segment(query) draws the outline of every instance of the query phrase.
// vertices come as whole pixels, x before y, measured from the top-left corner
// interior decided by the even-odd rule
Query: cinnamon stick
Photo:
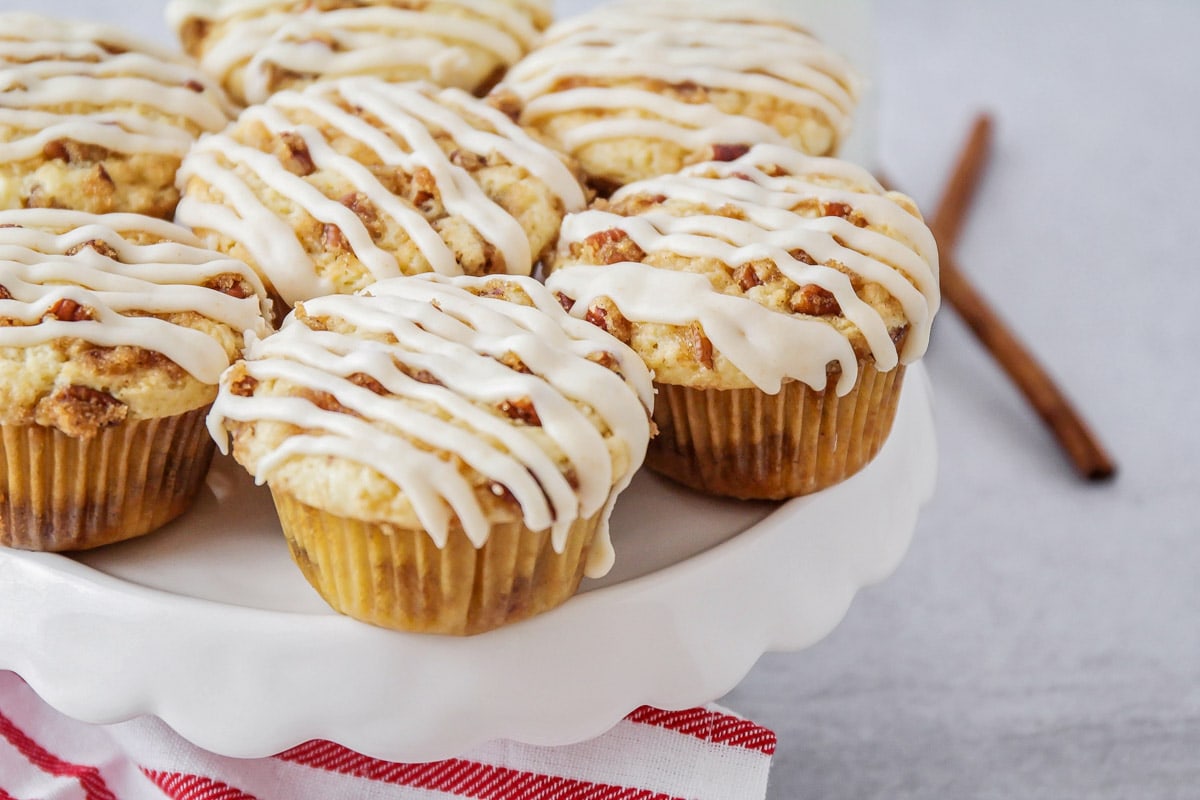
[[[1116,465],[1089,426],[1046,370],[956,264],[954,251],[964,220],[988,157],[991,140],[992,119],[983,113],[976,119],[947,183],[938,208],[932,218],[931,227],[939,244],[942,294],[1023,394],[1063,449],[1078,473],[1087,480],[1105,480],[1115,475]]]

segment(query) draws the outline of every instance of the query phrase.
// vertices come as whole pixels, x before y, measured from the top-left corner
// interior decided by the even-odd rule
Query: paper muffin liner
[[[188,509],[205,479],[215,446],[205,427],[207,406],[176,416],[142,420],[128,420],[103,430],[91,438],[73,438],[54,428],[35,425],[0,425],[0,544],[21,549],[55,551],[87,549],[143,535],[164,525]]]
[[[562,604],[577,591],[601,516],[580,520],[571,528],[563,554],[555,553],[548,530],[535,533],[519,522],[494,524],[484,545],[477,549],[458,526],[452,527],[446,545],[440,549],[426,530],[341,517],[305,504],[286,492],[271,489],[291,555],[309,582],[336,611],[365,622],[402,631],[463,635],[480,633],[541,613]]]
[[[706,493],[743,499],[776,500],[808,494],[830,487],[858,472],[874,458],[891,432],[902,385],[904,366],[882,373],[870,362],[859,361],[859,378],[849,393],[839,398],[833,388],[819,392],[798,381],[785,382],[779,394],[771,395],[756,389],[702,390],[658,383],[654,417],[660,433],[651,443],[646,462],[650,468],[682,484]]]

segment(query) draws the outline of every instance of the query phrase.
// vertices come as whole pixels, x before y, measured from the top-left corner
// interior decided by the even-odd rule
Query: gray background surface
[[[1200,427],[1195,401],[1200,392],[1200,271],[1195,242],[1200,229],[1200,47],[1200,3],[1184,0],[1140,2],[884,0],[876,8],[880,163],[929,212],[973,113],[988,108],[997,119],[995,156],[960,247],[959,261],[1078,401],[1119,460],[1121,476],[1109,485],[1086,485],[1077,480],[1031,411],[948,308],[941,314],[927,361],[936,389],[941,461],[939,492],[924,514],[908,557],[892,579],[863,593],[829,639],[801,653],[767,655],[724,703],[779,733],[769,797],[784,798],[1200,798]],[[126,20],[135,6],[144,31],[162,35],[158,0],[0,0],[0,7]]]
[[[891,580],[860,595],[843,624],[824,642],[802,653],[767,656],[725,703],[778,731],[781,746],[772,771],[771,798],[1200,798],[1200,416],[1197,412],[1200,274],[1195,245],[1200,220],[1199,3],[1181,0],[1136,3],[1010,0],[1006,3],[888,0],[878,4],[881,163],[930,212],[972,113],[989,108],[998,120],[994,159],[962,241],[958,260],[1066,386],[1114,452],[1122,470],[1114,484],[1084,485],[1075,478],[1031,411],[950,310],[939,318],[928,360],[936,392],[941,461],[938,494],[923,516],[909,556]]]

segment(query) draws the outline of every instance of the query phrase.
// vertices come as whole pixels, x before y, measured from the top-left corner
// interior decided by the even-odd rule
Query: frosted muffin
[[[789,19],[782,10],[746,4],[721,4],[642,0],[604,5],[590,13],[552,25],[540,46],[511,70],[491,100],[578,159],[595,187],[604,194],[631,181],[672,173],[690,163],[736,157],[754,143],[787,144],[814,155],[832,155],[847,134],[857,95],[856,79],[847,62]]]
[[[185,160],[179,177],[185,194],[175,219],[194,229],[215,248],[245,261],[260,272],[270,291],[289,306],[300,300],[335,293],[351,293],[380,279],[432,271],[442,274],[530,274],[535,262],[553,247],[564,212],[584,208],[584,190],[560,156],[531,138],[503,114],[457,89],[438,90],[426,84],[386,84],[375,79],[353,78],[274,95],[267,104],[248,108],[227,132],[203,138]]]
[[[423,276],[382,281],[356,295],[323,297],[298,304],[277,334],[249,346],[245,359],[227,372],[209,422],[214,436],[223,445],[231,432],[234,458],[271,489],[293,557],[307,578],[336,610],[364,621],[401,630],[457,634],[478,633],[550,609],[572,596],[583,575],[605,574],[614,560],[606,523],[615,499],[642,462],[650,431],[651,379],[639,357],[616,339],[565,313],[554,296],[533,279]]]
[[[0,211],[0,543],[18,548],[59,551],[92,547],[148,533],[185,511],[202,483],[214,448],[203,424],[221,373],[238,356],[244,330],[265,330],[262,284],[247,266],[202,248],[186,229],[141,215],[92,215],[81,212],[45,209]]]
[[[630,344],[654,372],[659,396],[654,417],[660,431],[646,462],[654,469],[701,491],[743,498],[776,499],[815,492],[851,475],[873,459],[890,431],[906,365],[923,355],[939,299],[936,246],[911,199],[885,190],[863,169],[835,159],[807,157],[788,148],[760,144],[738,160],[695,165],[682,174],[630,184],[597,208],[566,218],[555,270],[547,281],[575,316],[588,319]]]
[[[167,18],[187,51],[242,104],[260,104],[277,91],[300,88],[321,79],[369,75],[393,82],[428,80],[438,85],[472,91],[490,88],[504,71],[527,52],[552,19],[550,0],[427,0],[400,2],[386,0],[174,0],[167,7]]]
[[[25,13],[0,13],[0,208],[68,208],[96,213],[135,212],[168,219],[179,199],[174,179],[182,157],[200,133],[223,129],[234,112],[217,85],[178,55],[104,25],[45,18]]]

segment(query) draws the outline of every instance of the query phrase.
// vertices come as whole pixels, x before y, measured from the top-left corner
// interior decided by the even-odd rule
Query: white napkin
[[[91,725],[68,718],[46,705],[15,673],[0,671],[0,800],[268,800],[275,797],[285,800],[443,800],[450,797],[489,800],[752,800],[765,797],[769,767],[776,743],[775,733],[715,705],[675,712],[641,707],[600,737],[580,744],[558,747],[539,747],[508,741],[491,742],[450,760],[418,764],[393,763],[370,758],[328,741],[308,741],[274,757],[247,760],[218,756],[191,745],[156,718],[145,717],[110,725]]]

